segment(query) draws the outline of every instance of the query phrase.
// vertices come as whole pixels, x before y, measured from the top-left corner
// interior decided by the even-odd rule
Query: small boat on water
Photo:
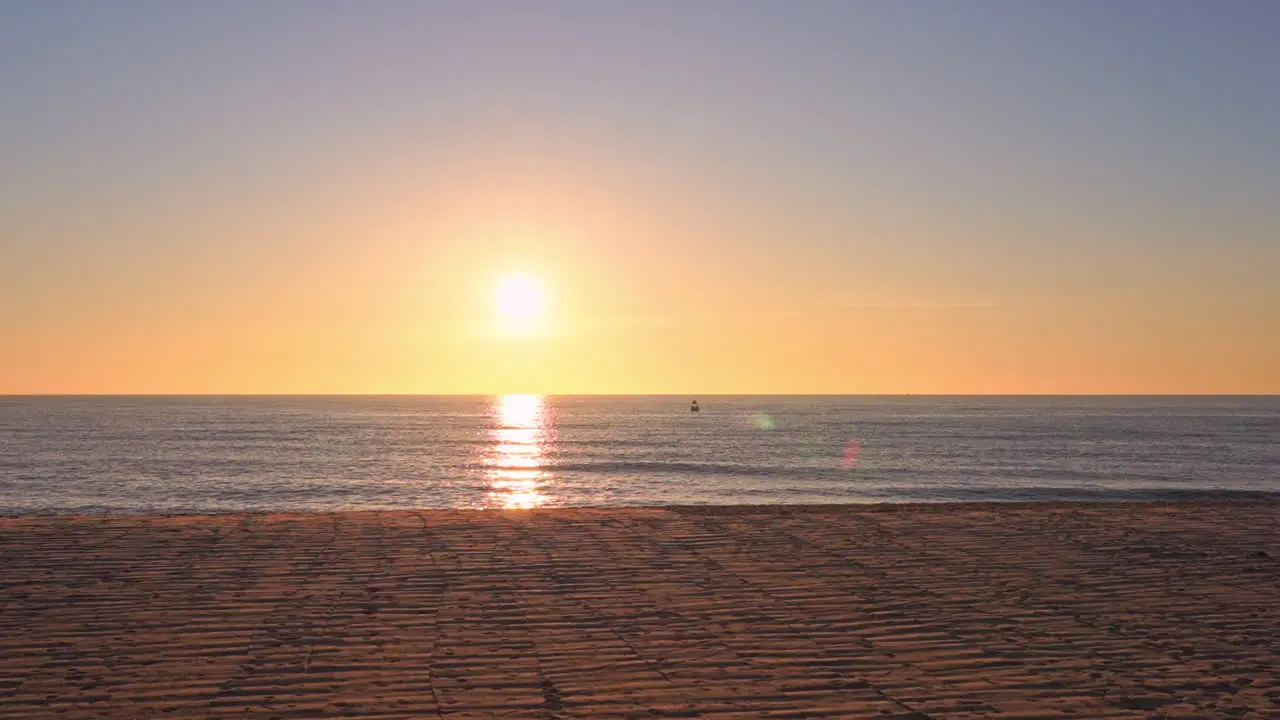
[[[695,400],[693,400],[690,407],[690,412],[696,413],[700,412],[700,408],[698,402]]]

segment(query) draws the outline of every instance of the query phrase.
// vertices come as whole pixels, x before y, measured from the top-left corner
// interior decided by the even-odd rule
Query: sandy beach
[[[827,718],[1275,718],[1280,708],[1280,503],[1245,503],[766,507],[114,517],[25,517],[0,519],[0,717],[363,718]]]

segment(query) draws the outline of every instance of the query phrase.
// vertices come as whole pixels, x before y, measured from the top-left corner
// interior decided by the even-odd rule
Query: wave
[[[1035,487],[971,487],[952,485],[948,486],[904,486],[868,488],[857,492],[859,496],[885,501],[918,502],[1104,502],[1119,501],[1142,502],[1227,501],[1257,501],[1280,502],[1280,492],[1244,490],[1225,488],[1171,488],[1167,487],[1127,488]],[[821,493],[830,496],[845,496],[846,493]]]
[[[847,471],[828,469],[799,468],[792,466],[770,466],[741,464],[668,461],[637,461],[561,462],[551,461],[539,468],[545,472],[590,473],[605,475],[624,474],[676,474],[781,477],[802,475],[807,477],[817,474],[835,474],[847,477]]]

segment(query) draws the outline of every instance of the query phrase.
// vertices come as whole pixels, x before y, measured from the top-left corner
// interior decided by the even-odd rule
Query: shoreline
[[[0,508],[0,521],[28,518],[93,519],[212,518],[235,516],[267,516],[274,515],[309,516],[402,513],[547,513],[568,512],[625,513],[635,511],[663,511],[692,514],[740,514],[790,512],[818,513],[939,512],[962,510],[1103,508],[1107,507],[1234,506],[1247,505],[1280,506],[1280,491],[1231,491],[1237,498],[1190,499],[1018,500],[956,500],[899,502],[799,503],[772,503],[585,506],[551,505],[527,508],[503,508],[419,507],[352,509],[294,509],[145,512],[83,512],[43,511],[6,513]]]
[[[628,718],[888,717],[903,720],[1035,717],[1262,717],[1280,710],[1280,553],[1280,500],[702,506],[141,515],[22,515],[0,519],[0,716],[31,718],[131,717]]]

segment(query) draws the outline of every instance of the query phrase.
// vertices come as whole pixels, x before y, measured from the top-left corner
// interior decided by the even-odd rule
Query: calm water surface
[[[183,512],[405,508],[517,508],[543,506],[638,506],[674,504],[819,503],[988,500],[1229,499],[1280,493],[1280,397],[698,397],[703,411],[692,415],[687,396],[553,397],[510,395],[497,397],[0,397],[0,512]]]

